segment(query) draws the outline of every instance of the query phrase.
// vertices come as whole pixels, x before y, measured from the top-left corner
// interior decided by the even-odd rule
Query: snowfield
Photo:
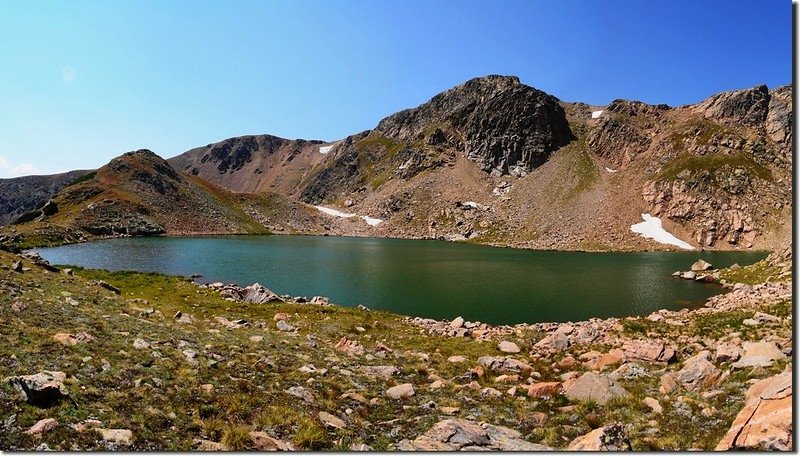
[[[591,115],[592,119],[596,119],[600,117],[604,111],[602,110],[596,110],[598,111],[593,111]]]
[[[662,226],[662,222],[659,218],[646,213],[641,214],[644,221],[630,226],[632,232],[637,233],[648,239],[652,239],[659,243],[673,245],[688,250],[694,250],[693,246],[679,239],[665,230]]]
[[[334,209],[321,206],[313,206],[318,210],[328,215],[343,218],[347,218],[358,217],[362,219],[371,226],[376,226],[383,222],[383,220],[376,218],[370,217],[365,215],[359,216],[353,213],[347,213]]]
[[[322,154],[328,154],[333,147],[334,146],[331,145],[327,146],[323,146],[319,147],[319,152]]]

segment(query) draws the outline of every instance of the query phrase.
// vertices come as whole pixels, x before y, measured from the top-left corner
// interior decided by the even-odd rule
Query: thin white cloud
[[[15,166],[9,163],[4,157],[0,156],[0,178],[6,178],[23,176],[28,175],[42,174],[41,170],[29,163],[20,163]]]
[[[38,168],[33,165],[29,163],[22,163],[12,168],[11,172],[13,176],[19,176],[30,175],[41,174],[41,172]]]
[[[68,66],[64,66],[62,69],[62,81],[66,84],[70,84],[75,82],[77,76],[75,71],[73,67]]]

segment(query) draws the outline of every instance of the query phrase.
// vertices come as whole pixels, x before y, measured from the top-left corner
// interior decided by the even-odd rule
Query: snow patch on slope
[[[654,240],[659,243],[673,245],[688,250],[694,250],[693,246],[679,239],[664,229],[660,218],[652,216],[643,212],[642,217],[644,221],[630,226],[632,232],[639,234],[646,238]]]
[[[364,215],[359,217],[357,214],[344,212],[334,209],[321,206],[314,206],[315,208],[324,213],[335,217],[346,218],[358,217],[362,219],[371,226],[376,226],[383,222],[383,220],[376,218],[371,217]]]
[[[330,146],[323,146],[319,147],[319,152],[322,154],[328,154],[333,147],[333,145],[328,145]]]
[[[596,119],[600,117],[604,111],[602,110],[596,110],[598,111],[594,111],[591,113],[591,117],[592,119]]]

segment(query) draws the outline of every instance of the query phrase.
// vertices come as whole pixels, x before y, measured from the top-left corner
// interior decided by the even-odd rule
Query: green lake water
[[[438,241],[340,237],[276,236],[178,237],[124,238],[36,250],[51,263],[114,270],[150,271],[185,276],[202,273],[202,282],[230,282],[247,285],[258,282],[279,294],[298,296],[328,295],[334,303],[350,306],[363,305],[407,315],[440,319],[461,316],[468,320],[500,324],[577,321],[597,317],[644,315],[662,308],[675,310],[700,306],[709,297],[724,291],[720,286],[676,279],[670,276],[675,270],[687,270],[697,258],[703,258],[717,267],[752,263],[766,257],[766,252],[681,252],[591,253],[517,250]]]

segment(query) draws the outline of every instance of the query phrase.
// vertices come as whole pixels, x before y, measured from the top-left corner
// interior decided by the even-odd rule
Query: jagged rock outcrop
[[[409,143],[423,139],[429,144],[445,144],[462,150],[485,171],[500,174],[506,174],[515,169],[527,172],[543,164],[553,151],[569,142],[573,137],[563,109],[555,97],[521,83],[518,78],[493,75],[474,79],[438,95],[419,107],[399,112],[382,120],[375,129],[385,136]]]
[[[760,125],[766,120],[770,101],[770,94],[766,85],[760,85],[749,89],[725,92],[713,96],[695,106],[694,111],[700,113],[705,117],[726,123],[745,125]]]

